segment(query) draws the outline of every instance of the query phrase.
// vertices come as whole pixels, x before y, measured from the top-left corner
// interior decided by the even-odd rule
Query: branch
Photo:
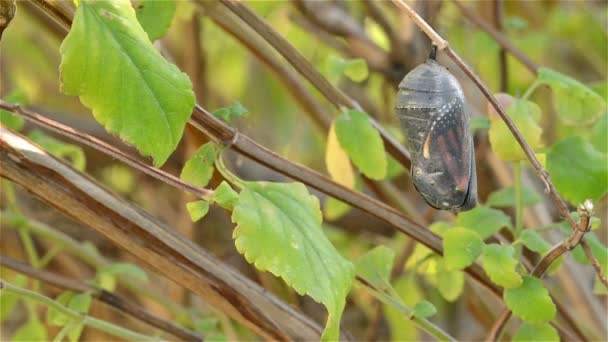
[[[573,249],[582,242],[584,236],[590,229],[590,219],[592,215],[593,206],[591,201],[587,201],[579,207],[580,221],[576,230],[571,233],[571,235],[562,242],[556,245],[540,260],[531,273],[533,277],[541,278],[554,261],[567,252]],[[488,341],[497,341],[503,329],[511,315],[511,311],[507,308],[499,316],[499,317],[492,327],[486,339]]]
[[[102,289],[97,288],[79,281],[75,279],[71,279],[58,274],[39,269],[34,268],[25,263],[4,255],[0,255],[0,265],[11,269],[15,271],[50,284],[62,289],[77,292],[90,292],[92,296],[105,303],[119,310],[152,326],[168,333],[185,341],[203,341],[202,336],[185,329],[171,322],[152,315],[135,304],[124,298]]]
[[[500,83],[500,91],[507,92],[508,88],[508,76],[507,51],[504,47],[500,47],[499,53]],[[504,20],[504,0],[495,0],[493,5],[494,13],[494,24],[497,32],[501,32],[503,30]]]
[[[164,171],[146,164],[127,154],[113,146],[97,138],[47,118],[33,111],[25,109],[18,105],[11,104],[0,100],[0,109],[6,110],[31,122],[70,139],[79,142],[103,153],[109,156],[120,160],[126,164],[155,178],[172,186],[190,193],[199,198],[208,199],[212,196],[213,191],[205,188],[200,188],[185,182],[175,176]]]
[[[194,292],[209,303],[265,338],[280,340],[319,340],[322,329],[316,324],[292,309],[271,294],[210,255],[204,250],[179,234],[172,228],[158,222],[147,213],[110,193],[89,177],[73,169],[18,135],[0,126],[0,175],[21,186],[68,216],[94,229],[137,258],[141,263]]]

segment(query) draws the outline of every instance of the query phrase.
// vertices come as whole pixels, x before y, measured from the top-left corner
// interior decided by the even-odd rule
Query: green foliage
[[[533,150],[539,149],[542,145],[541,141],[542,129],[538,124],[540,119],[541,111],[537,104],[532,102],[520,99],[514,99],[513,103],[507,108],[507,113]],[[489,132],[489,137],[493,150],[500,159],[507,161],[517,161],[526,159],[525,154],[502,119],[494,115],[490,117],[491,121]]]
[[[212,200],[213,202],[226,209],[232,211],[239,197],[239,194],[233,190],[231,186],[226,182],[222,181],[219,186],[215,189]]]
[[[38,319],[34,317],[29,317],[31,318],[18,328],[17,329],[11,339],[13,341],[49,341],[46,328]]]
[[[449,230],[443,235],[444,259],[445,266],[449,270],[461,270],[474,263],[477,258],[482,252],[484,244],[481,237],[474,231],[466,228],[456,227]]]
[[[120,193],[125,194],[131,193],[137,186],[136,179],[134,175],[132,170],[125,166],[121,164],[113,164],[102,169],[101,176],[105,183],[112,187],[111,188]]]
[[[136,15],[137,19],[151,41],[158,39],[165,35],[171,24],[176,8],[176,4],[174,0],[140,0],[136,10]]]
[[[563,122],[570,125],[584,125],[592,123],[601,115],[606,111],[606,101],[599,95],[583,84],[572,78],[550,69],[546,68],[539,68],[538,73],[538,82],[550,86],[554,94],[553,98],[556,103],[555,107]]]
[[[592,129],[590,137],[590,141],[594,148],[599,151],[603,153],[608,153],[608,114],[604,114],[595,124]]]
[[[343,111],[336,119],[335,122],[336,133],[340,144],[347,153],[353,162],[363,174],[372,179],[380,180],[386,177],[387,165],[386,155],[381,137],[379,133],[373,126],[367,114],[363,112],[354,110]]]
[[[404,319],[404,313],[394,306],[390,305],[384,305],[383,307],[390,330],[390,335],[391,341],[420,341],[418,328],[416,326],[411,320]],[[411,307],[423,298],[423,293],[416,281],[416,278],[412,275],[406,275],[397,279],[394,284],[395,291],[403,302],[407,305]]]
[[[420,318],[427,318],[432,316],[436,314],[437,310],[433,304],[427,301],[423,301],[416,303],[413,309],[412,315],[415,317]]]
[[[548,323],[540,324],[533,324],[524,322],[519,328],[512,340],[514,342],[535,342],[539,341],[546,342],[559,342],[560,340],[558,332]]]
[[[549,152],[547,158],[547,169],[555,186],[562,196],[574,204],[581,203],[588,198],[598,201],[608,190],[608,155],[595,150],[591,144],[580,137],[569,137],[556,144]]]
[[[333,180],[342,185],[350,189],[354,189],[356,181],[355,177],[355,173],[353,169],[347,152],[341,147],[336,134],[335,124],[332,124],[328,132],[328,135],[325,154],[325,162],[327,170]]]
[[[542,255],[549,251],[551,248],[551,244],[544,239],[534,230],[530,229],[525,229],[521,234],[519,238],[526,247],[531,250]]]
[[[514,315],[529,323],[546,323],[554,319],[556,314],[556,308],[546,289],[544,287],[540,279],[530,276],[523,276],[523,284],[518,288],[505,289],[503,296],[505,303],[508,308],[512,310]]]
[[[455,301],[463,292],[465,279],[464,278],[464,272],[459,270],[449,270],[446,266],[446,259],[445,258],[438,260],[437,265],[436,275],[437,281],[437,287],[442,297],[449,302]]]
[[[0,322],[2,322],[9,318],[13,312],[19,300],[19,297],[11,293],[7,293],[6,291],[0,291]],[[27,279],[25,276],[18,274],[11,281],[12,284],[19,287],[24,287],[27,283]],[[2,272],[3,278],[7,278],[3,269]]]
[[[339,333],[339,322],[345,303],[345,298],[351,287],[354,275],[354,266],[337,252],[324,234],[321,227],[322,217],[317,198],[310,195],[302,183],[282,183],[246,182],[234,206],[232,219],[237,225],[233,234],[237,249],[247,260],[261,270],[267,270],[283,279],[300,294],[307,294],[325,306],[329,313],[323,338],[327,340],[337,339]]]
[[[78,341],[84,327],[82,322],[75,324],[74,319],[63,314],[52,307],[48,307],[46,319],[49,325],[63,327],[71,323],[69,330],[67,335],[70,341]],[[92,301],[92,297],[90,293],[82,293],[78,294],[70,291],[65,291],[56,298],[56,302],[67,308],[83,314],[88,313]]]
[[[487,200],[486,205],[493,207],[497,207],[501,208],[508,207],[516,207],[515,189],[512,185],[498,190],[491,193]],[[522,187],[522,204],[526,206],[529,205],[533,205],[541,202],[542,198],[534,189],[526,187]]]
[[[511,219],[503,212],[499,210],[480,205],[472,210],[459,213],[456,222],[457,226],[465,227],[474,231],[484,239],[498,232],[502,227],[511,227]]]
[[[336,80],[342,75],[346,76],[351,80],[355,82],[360,82],[366,79],[369,73],[366,61],[360,58],[346,60],[331,54],[327,60],[326,67],[328,78],[332,80]]]
[[[60,66],[62,78],[62,91],[69,95],[78,95],[82,103],[93,111],[93,115],[110,132],[118,135],[128,142],[136,146],[142,154],[153,157],[155,166],[161,166],[174,150],[179,142],[195,101],[190,80],[173,65],[167,62],[154,47],[137,21],[135,13],[128,0],[106,1],[81,0],[75,14],[71,29],[61,46],[62,61]]]
[[[490,128],[491,124],[490,119],[484,116],[475,116],[473,117],[472,117],[470,122],[471,130],[474,134],[478,131],[487,130]]]
[[[190,159],[185,164],[179,177],[184,181],[199,187],[206,187],[212,176],[214,169],[214,163],[218,155],[218,150],[216,144],[209,142],[200,147]]]
[[[343,202],[332,197],[328,197],[324,203],[323,208],[323,213],[326,220],[332,221],[336,220],[340,218],[344,215],[351,210],[351,206]]]
[[[213,115],[225,122],[229,123],[235,119],[244,118],[249,115],[249,112],[240,102],[236,101],[229,106],[220,108],[214,111],[213,110]]]
[[[209,208],[209,204],[208,202],[203,200],[198,200],[200,201],[195,201],[187,203],[187,209],[189,214],[192,221],[195,222],[199,220],[205,216],[208,212]]]
[[[28,134],[29,139],[38,144],[44,149],[52,155],[60,159],[65,158],[79,171],[84,171],[86,164],[86,157],[82,148],[76,145],[70,144],[54,138],[38,130],[34,130]]]
[[[5,126],[16,131],[20,131],[26,123],[24,119],[9,112],[4,110],[0,109],[0,123]],[[4,101],[13,104],[23,105],[27,105],[28,101],[24,93],[17,90],[12,92],[3,98]]]
[[[515,250],[512,246],[508,245],[489,244],[484,246],[482,256],[483,267],[486,272],[494,283],[505,288],[514,288],[520,286],[523,281],[520,274],[515,270],[518,263],[515,257]]]
[[[102,267],[97,271],[96,278],[96,283],[102,288],[109,291],[114,291],[116,284],[116,276],[123,275],[127,275],[135,278],[141,281],[148,281],[148,276],[144,270],[133,264],[127,263],[113,263]]]
[[[394,252],[390,248],[383,246],[378,246],[363,255],[356,261],[355,266],[356,274],[360,276],[375,287],[379,289],[386,287],[390,280],[389,280],[394,258]]]

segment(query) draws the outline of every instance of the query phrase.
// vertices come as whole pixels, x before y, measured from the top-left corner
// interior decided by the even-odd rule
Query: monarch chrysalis
[[[456,78],[445,68],[436,61],[436,49],[434,45],[430,58],[407,74],[399,85],[396,103],[396,109],[412,160],[411,167],[412,178],[415,187],[429,205],[438,209],[456,211],[465,211],[475,207],[477,200],[477,189],[473,138],[470,130],[469,119],[465,112],[464,94]]]

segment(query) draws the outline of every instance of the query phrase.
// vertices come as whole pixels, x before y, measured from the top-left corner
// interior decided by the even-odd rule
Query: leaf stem
[[[522,97],[523,100],[528,100],[529,98],[540,85],[542,85],[542,83],[537,80],[535,80],[532,85],[528,88]]]
[[[522,182],[522,161],[516,161],[513,166],[514,178],[515,202],[515,238],[517,238],[521,235],[523,228],[523,209]]]
[[[0,280],[0,290],[6,293],[10,293],[22,298],[28,300],[43,304],[69,317],[74,320],[82,320],[82,323],[91,327],[105,332],[114,336],[128,340],[141,341],[157,341],[159,338],[144,335],[93,317],[81,314],[64,306],[50,298],[33,291],[13,285],[3,280]]]
[[[222,175],[225,178],[230,182],[241,189],[245,187],[245,185],[246,181],[243,180],[230,171],[226,166],[223,159],[223,154],[224,153],[220,152],[217,157],[215,163],[216,166],[218,170]]]

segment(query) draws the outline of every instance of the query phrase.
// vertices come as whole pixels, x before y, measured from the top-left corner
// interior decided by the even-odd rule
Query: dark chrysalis
[[[436,61],[436,48],[434,45],[430,58],[407,74],[400,83],[396,103],[396,110],[407,141],[406,145],[410,152],[412,161],[411,166],[412,177],[415,187],[429,205],[438,209],[454,211],[466,211],[475,207],[477,200],[477,187],[473,138],[470,130],[469,119],[465,112],[464,94],[456,78],[445,68]]]

